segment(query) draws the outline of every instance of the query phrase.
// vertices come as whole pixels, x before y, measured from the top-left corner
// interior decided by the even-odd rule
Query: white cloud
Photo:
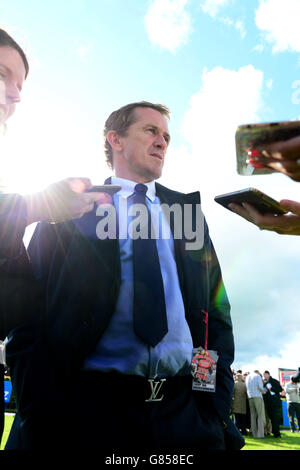
[[[209,70],[205,68],[199,80],[201,87],[190,99],[189,105],[184,114],[181,129],[181,133],[186,143],[183,151],[176,152],[170,149],[166,164],[173,165],[177,160],[178,178],[188,182],[189,187],[183,187],[183,183],[179,186],[184,191],[193,191],[200,188],[204,207],[213,223],[212,228],[219,227],[224,210],[213,201],[215,195],[240,189],[254,184],[256,177],[240,177],[236,171],[235,146],[235,132],[238,125],[259,121],[263,104],[262,95],[264,80],[263,72],[249,65],[236,70],[229,70],[219,66]],[[240,226],[243,221],[233,214],[227,213],[231,223]],[[164,172],[164,179],[170,177],[170,185],[175,176],[174,171],[170,170]],[[216,231],[218,237],[225,231],[223,226],[220,232]],[[223,247],[225,242],[219,239],[219,243]],[[249,230],[249,223],[245,230]]]
[[[273,51],[276,52],[288,51],[299,52],[300,48],[299,22],[300,14],[300,0],[285,0],[284,2],[281,0],[261,0],[257,10],[255,19],[257,27],[262,30],[265,40],[273,45]]]
[[[87,45],[81,44],[77,49],[77,54],[82,61],[86,61],[88,54],[89,53],[91,49],[91,45]]]
[[[273,85],[273,79],[269,79],[266,84],[267,88],[272,89]]]
[[[246,31],[244,23],[242,20],[237,20],[234,24],[235,28],[239,31],[242,38],[244,38],[246,35]]]
[[[209,71],[205,68],[202,77],[202,85],[199,91],[191,97],[189,107],[185,113],[182,128],[182,134],[190,146],[194,165],[199,166],[199,158],[201,154],[201,178],[206,191],[210,195],[219,186],[223,188],[227,178],[232,179],[236,173],[235,166],[235,130],[239,124],[259,121],[259,112],[262,107],[263,72],[254,68],[251,64],[236,71],[223,68],[219,66]],[[209,184],[205,178],[205,174],[214,174],[213,184]]]
[[[244,38],[246,35],[246,31],[244,23],[242,20],[235,20],[235,21],[228,17],[220,17],[216,19],[220,20],[219,21],[228,26],[233,27],[239,32],[242,38]]]
[[[185,10],[187,0],[154,0],[150,5],[144,19],[147,33],[150,41],[155,44],[174,53],[181,45],[186,43],[192,30],[190,16]]]
[[[263,52],[265,46],[262,44],[258,44],[252,48],[254,49],[252,50],[259,52],[259,53]]]
[[[208,13],[210,16],[215,17],[221,8],[225,6],[225,5],[229,3],[229,0],[204,0],[201,5],[203,12]]]
[[[233,365],[235,370],[242,369],[243,372],[251,372],[257,369],[262,373],[266,370],[269,370],[271,375],[278,380],[278,368],[297,370],[300,365],[299,356],[294,352],[299,349],[300,337],[300,333],[291,333],[291,340],[281,347],[280,346],[277,354],[273,356],[267,355],[260,355],[256,357],[250,362],[237,362]]]

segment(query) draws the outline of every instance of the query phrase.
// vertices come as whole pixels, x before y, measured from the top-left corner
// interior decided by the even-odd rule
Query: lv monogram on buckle
[[[159,398],[157,397],[160,391],[163,384],[166,380],[167,379],[159,379],[155,380],[157,376],[157,375],[153,378],[155,379],[148,379],[149,384],[150,384],[151,391],[151,395],[147,400],[146,398],[145,402],[158,402],[163,400],[164,395],[161,395]]]

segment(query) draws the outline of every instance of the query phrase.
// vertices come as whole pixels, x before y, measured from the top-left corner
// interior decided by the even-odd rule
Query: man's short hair
[[[29,70],[29,64],[25,54],[23,50],[18,44],[5,30],[1,29],[0,30],[0,47],[8,46],[16,50],[20,55],[23,61],[25,69],[25,78],[27,77]]]
[[[154,104],[150,102],[144,101],[140,101],[142,102],[137,102],[126,105],[111,113],[105,123],[103,134],[104,134],[104,149],[106,157],[106,161],[110,168],[113,169],[113,161],[112,148],[110,144],[107,139],[108,132],[112,130],[116,131],[118,135],[125,136],[129,127],[136,121],[136,117],[134,112],[136,108],[151,108],[159,112],[165,116],[169,119],[170,113],[169,109],[165,105],[159,104]]]

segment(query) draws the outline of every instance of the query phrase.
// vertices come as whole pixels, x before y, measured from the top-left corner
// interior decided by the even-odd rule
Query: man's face
[[[114,159],[114,165],[116,176],[132,180],[141,183],[152,181],[160,177],[162,172],[165,156],[170,139],[167,122],[167,118],[158,111],[151,108],[145,108],[139,107],[134,110],[135,122],[129,127],[125,136],[120,136],[120,149]]]
[[[8,46],[1,46],[0,49],[0,124],[4,122],[13,114],[16,105],[20,100],[20,94],[26,73],[23,61],[18,51]]]
[[[266,373],[263,374],[265,380],[269,380],[270,374]]]

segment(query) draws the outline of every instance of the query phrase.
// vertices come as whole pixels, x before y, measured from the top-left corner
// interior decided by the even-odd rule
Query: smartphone
[[[296,120],[292,121],[272,122],[267,123],[251,124],[240,125],[237,129],[235,135],[237,170],[238,174],[248,176],[274,173],[275,170],[263,168],[254,168],[251,164],[246,162],[249,158],[248,151],[264,144],[271,143],[277,141],[284,141],[300,135],[300,120]]]
[[[94,186],[90,189],[86,190],[86,192],[104,192],[109,194],[112,195],[121,190],[121,186],[117,185],[108,184],[106,185],[98,185]]]
[[[230,210],[231,209],[227,206],[231,203],[235,203],[240,204],[246,202],[250,204],[256,208],[261,214],[272,214],[279,215],[286,214],[288,211],[282,208],[278,202],[262,192],[255,188],[248,188],[237,191],[221,195],[216,196],[214,200],[226,208]]]

